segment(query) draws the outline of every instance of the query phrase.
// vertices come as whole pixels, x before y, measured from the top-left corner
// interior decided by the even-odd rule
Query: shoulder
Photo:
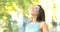
[[[41,25],[47,25],[46,22],[41,22]]]
[[[47,22],[41,22],[40,29],[44,32],[49,32],[48,27],[46,23]]]
[[[47,27],[47,26],[46,22],[42,21],[40,25],[40,28]]]

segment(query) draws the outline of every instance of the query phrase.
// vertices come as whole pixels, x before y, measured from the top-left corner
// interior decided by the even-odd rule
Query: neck
[[[37,20],[37,16],[32,16],[32,21],[34,24]]]

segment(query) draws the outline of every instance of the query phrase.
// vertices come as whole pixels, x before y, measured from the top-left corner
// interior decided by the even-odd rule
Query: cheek
[[[35,12],[37,14],[39,14],[39,10],[37,8]]]
[[[36,14],[39,14],[39,11],[36,11]]]
[[[40,12],[36,10],[35,12],[34,10],[34,14],[38,15],[39,13]]]
[[[31,12],[31,14],[35,14],[35,15],[39,14],[39,13],[38,9],[32,9]]]

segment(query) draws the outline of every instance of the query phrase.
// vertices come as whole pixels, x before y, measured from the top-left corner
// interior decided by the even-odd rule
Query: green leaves
[[[5,28],[6,28],[6,30],[5,29],[3,30],[4,32],[17,32],[18,30],[13,30],[13,27],[10,26],[13,25],[14,23],[16,26],[15,28],[19,29],[17,28],[18,26],[17,26],[17,23],[14,22],[12,20],[11,17],[13,16],[11,15],[12,11],[16,12],[18,14],[18,12],[16,12],[17,11],[17,9],[20,9],[21,8],[23,10],[23,13],[21,12],[23,15],[28,17],[27,15],[29,15],[29,8],[30,8],[38,3],[39,2],[35,2],[39,0],[0,0],[0,21],[2,19],[3,20],[3,24],[6,23],[5,25],[6,26]],[[13,22],[13,24],[11,24]],[[11,20],[10,20],[11,19]],[[2,24],[1,24],[2,25]],[[7,26],[6,26],[7,25]]]

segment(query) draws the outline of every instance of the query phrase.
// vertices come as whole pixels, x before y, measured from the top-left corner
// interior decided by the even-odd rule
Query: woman
[[[46,23],[45,22],[45,14],[43,8],[39,5],[35,6],[31,11],[32,19],[32,21],[26,25],[26,27],[25,32],[48,32],[48,27]]]

